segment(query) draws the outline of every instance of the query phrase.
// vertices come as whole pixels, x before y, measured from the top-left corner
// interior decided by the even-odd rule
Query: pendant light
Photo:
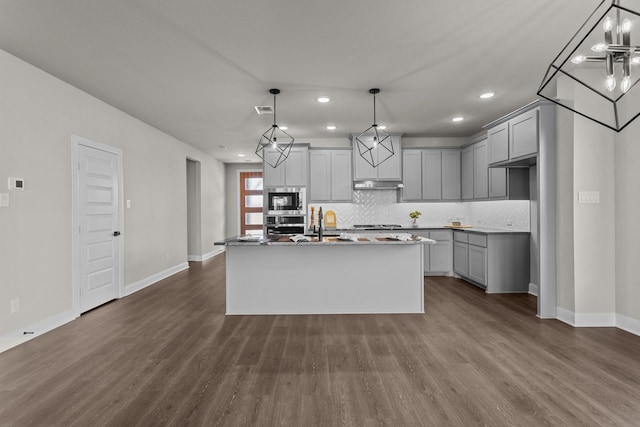
[[[539,95],[582,116],[601,124],[615,131],[620,131],[640,115],[640,85],[637,85],[640,73],[637,68],[640,63],[640,46],[632,43],[632,32],[636,39],[640,32],[640,11],[637,3],[626,0],[612,0],[609,4],[603,0],[586,21],[549,66],[546,74],[538,90]]]
[[[370,127],[355,138],[359,153],[362,158],[375,168],[395,154],[394,151],[391,135],[385,131],[379,128],[376,122],[376,96],[381,89],[373,88],[368,91],[373,95],[373,123]]]
[[[280,89],[270,89],[269,93],[273,94],[273,114],[274,116],[273,125],[262,134],[259,140],[255,153],[266,163],[275,168],[284,162],[288,157],[295,139],[276,125],[276,95],[280,93]]]

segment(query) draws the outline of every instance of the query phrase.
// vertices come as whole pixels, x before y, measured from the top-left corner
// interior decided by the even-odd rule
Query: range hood
[[[354,181],[353,186],[354,190],[387,190],[391,189],[393,190],[402,189],[404,186],[402,182],[396,181],[380,181],[365,180],[361,181]]]

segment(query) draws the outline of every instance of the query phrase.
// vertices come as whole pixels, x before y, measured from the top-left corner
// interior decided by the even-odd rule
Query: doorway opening
[[[186,163],[187,202],[187,261],[202,261],[201,222],[201,162],[187,158]]]
[[[261,171],[245,172],[240,171],[240,204],[239,208],[240,216],[240,235],[263,235],[263,179]]]

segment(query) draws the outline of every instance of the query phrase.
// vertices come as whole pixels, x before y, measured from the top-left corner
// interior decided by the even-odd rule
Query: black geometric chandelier
[[[620,131],[640,115],[640,85],[637,85],[640,74],[640,46],[632,45],[632,33],[636,36],[640,35],[640,14],[637,10],[639,5],[637,0],[614,0],[609,3],[603,0],[596,9],[550,65],[538,91],[539,95],[578,114],[616,131]]]
[[[270,128],[261,135],[255,153],[266,163],[275,168],[284,162],[287,158],[291,150],[294,140],[288,133],[278,127],[276,123],[276,95],[280,93],[280,89],[270,89],[269,93],[273,94],[273,113],[274,117],[273,124]]]
[[[374,88],[369,90],[369,93],[373,94],[373,123],[370,127],[355,138],[356,143],[361,157],[365,159],[372,167],[376,167],[394,155],[394,150],[391,135],[385,131],[379,128],[376,122],[376,107],[375,98],[376,94],[380,92],[380,89]]]

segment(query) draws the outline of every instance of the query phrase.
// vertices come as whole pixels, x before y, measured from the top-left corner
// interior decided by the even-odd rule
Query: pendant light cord
[[[377,127],[376,120],[376,95],[374,92],[373,97],[373,107],[374,117],[373,126],[376,127]]]
[[[277,127],[276,120],[276,111],[277,113],[276,104],[276,94],[274,94],[274,98],[273,102],[274,108],[274,118],[273,127]]]

